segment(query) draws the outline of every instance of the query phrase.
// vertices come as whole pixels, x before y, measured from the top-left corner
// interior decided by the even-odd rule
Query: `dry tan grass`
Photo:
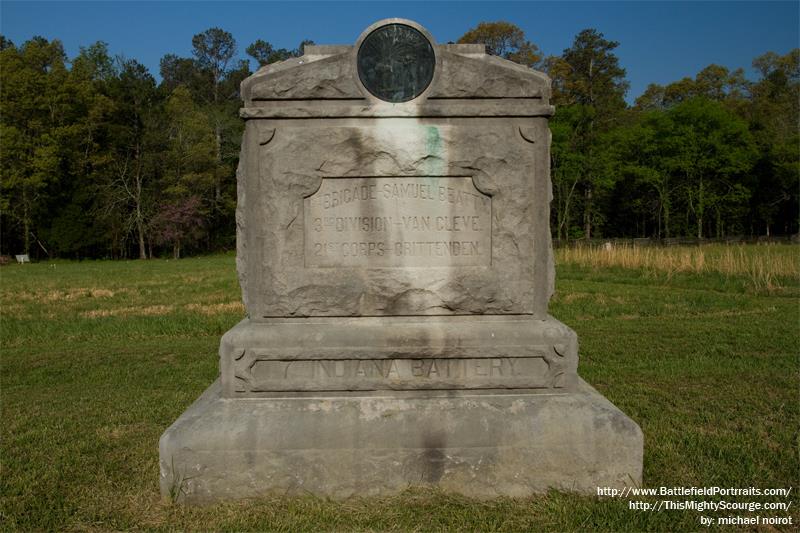
[[[178,277],[182,282],[192,284],[205,282],[208,278],[206,276],[198,275],[182,275]]]
[[[168,305],[156,305],[144,307],[130,307],[111,309],[100,309],[83,312],[79,315],[86,318],[98,318],[114,316],[156,316],[168,314],[174,310],[174,306]]]
[[[27,308],[20,304],[4,304],[0,308],[0,316],[16,316],[20,315],[25,314]]]
[[[237,301],[227,302],[215,304],[209,304],[205,305],[201,304],[190,304],[186,305],[186,309],[191,311],[200,313],[206,315],[214,315],[233,312],[244,313],[244,307],[242,303]]]
[[[751,315],[763,315],[777,312],[777,307],[771,307],[748,310],[725,310],[704,312],[686,313],[674,313],[670,315],[671,318],[680,319],[709,318],[716,317],[728,318],[726,317],[735,317]],[[663,320],[663,316],[653,316],[634,314],[625,314],[614,317],[618,320],[640,320],[644,319]]]
[[[637,247],[624,245],[609,247],[579,247],[558,249],[556,256],[560,263],[573,263],[594,268],[619,267],[665,273],[669,276],[679,273],[698,273],[713,272],[731,276],[742,276],[748,279],[754,289],[770,291],[781,287],[780,277],[800,279],[800,254],[796,247],[774,246]]]
[[[180,309],[173,305],[153,305],[142,307],[128,307],[105,309],[98,309],[83,312],[79,315],[85,318],[98,318],[124,316],[156,316],[165,315]],[[236,301],[213,304],[202,304],[194,303],[183,306],[184,310],[210,316],[227,313],[239,313],[244,314],[244,308],[243,303]]]
[[[108,289],[93,287],[79,287],[62,290],[23,291],[9,295],[12,299],[20,301],[31,301],[41,303],[51,303],[69,301],[74,301],[79,299],[88,297],[97,298],[110,298],[120,292],[131,292],[127,289],[114,291]]]
[[[90,289],[89,294],[94,298],[106,298],[113,297],[115,293],[113,291],[106,289]]]
[[[580,300],[588,298],[592,298],[592,294],[584,292],[572,292],[564,295],[562,299],[564,303],[571,303]]]

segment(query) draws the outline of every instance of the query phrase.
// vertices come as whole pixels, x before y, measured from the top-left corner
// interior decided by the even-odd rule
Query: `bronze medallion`
[[[435,66],[435,57],[431,43],[419,30],[404,24],[394,23],[377,28],[366,37],[358,50],[357,65],[359,78],[368,91],[381,100],[396,103],[409,101],[420,95],[428,86],[432,80]]]

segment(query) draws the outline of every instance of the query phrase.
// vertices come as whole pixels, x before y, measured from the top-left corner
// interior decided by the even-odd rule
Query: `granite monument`
[[[353,46],[307,46],[304,55],[262,68],[242,83],[244,133],[238,174],[237,271],[248,316],[221,338],[219,379],[160,437],[161,492],[189,503],[255,496],[273,491],[310,493],[333,498],[394,493],[411,486],[432,485],[474,497],[523,496],[553,488],[594,493],[597,486],[622,486],[641,483],[643,443],[639,427],[577,375],[578,343],[576,333],[547,313],[555,281],[549,226],[549,149],[550,85],[546,75],[486,53],[483,45],[437,45],[426,30],[412,21],[388,18],[367,28]]]

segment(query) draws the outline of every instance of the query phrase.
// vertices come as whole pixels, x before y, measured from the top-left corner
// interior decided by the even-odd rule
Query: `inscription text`
[[[399,177],[395,178],[354,178],[324,179],[320,190],[305,200],[305,266],[310,267],[350,267],[478,266],[491,264],[491,198],[474,188],[471,177]]]

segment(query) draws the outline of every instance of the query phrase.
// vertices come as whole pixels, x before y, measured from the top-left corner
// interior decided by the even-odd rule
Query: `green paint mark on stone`
[[[445,164],[442,139],[437,126],[426,126],[426,148],[429,158],[426,162],[425,167],[425,173],[432,176],[440,175],[444,174]]]

